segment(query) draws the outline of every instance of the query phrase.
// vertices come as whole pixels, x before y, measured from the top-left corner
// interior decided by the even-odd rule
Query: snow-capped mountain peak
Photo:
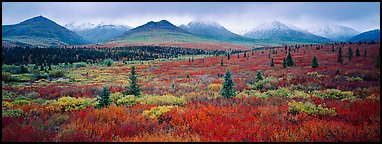
[[[310,32],[317,35],[321,36],[338,41],[345,41],[350,38],[360,33],[360,32],[357,31],[349,27],[338,25],[322,25],[324,26],[320,26],[313,28],[310,29]]]
[[[215,22],[211,21],[195,21],[191,22],[187,25],[185,25],[189,27],[192,26],[207,26],[220,28],[224,28],[223,26]]]
[[[73,31],[80,31],[85,30],[92,29],[98,26],[98,24],[90,23],[91,22],[86,23],[82,23],[80,24],[72,22],[73,23],[69,23],[64,26],[65,27],[70,30]]]

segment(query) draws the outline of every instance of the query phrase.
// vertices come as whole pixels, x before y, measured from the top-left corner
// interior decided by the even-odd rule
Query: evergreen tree
[[[356,57],[359,57],[360,55],[360,51],[358,47],[356,50]]]
[[[222,57],[220,64],[222,66],[224,66],[223,58]]]
[[[274,67],[274,58],[272,58],[271,62],[270,67]]]
[[[171,89],[172,87],[174,94],[176,91],[176,86],[174,81],[172,81],[172,82]]]
[[[261,80],[263,80],[262,73],[261,69],[260,71],[259,69],[256,73],[257,76],[256,81],[257,82]]]
[[[313,67],[311,68],[315,68],[319,67],[319,64],[317,59],[316,56],[314,56],[312,62],[311,66]]]
[[[338,56],[337,61],[338,62],[342,65],[343,64],[342,53],[342,47],[340,47],[338,52]]]
[[[107,87],[105,86],[103,86],[103,89],[102,94],[101,92],[98,98],[97,96],[98,105],[97,103],[96,108],[100,108],[98,109],[109,106],[111,102],[110,97],[110,93]]]
[[[288,52],[288,54],[286,58],[286,66],[294,66],[295,64],[292,57],[290,53],[290,49]]]
[[[380,68],[380,54],[378,54],[377,59],[377,66],[376,64],[377,68]]]
[[[227,56],[227,60],[230,60],[230,52],[228,52]]]
[[[286,68],[286,61],[284,57],[283,62],[283,68]]]
[[[128,88],[133,95],[139,97],[140,95],[140,91],[141,91],[139,87],[140,86],[137,82],[137,78],[135,70],[136,69],[135,66],[132,66],[131,69],[131,73],[129,77],[131,84],[130,82],[129,88]]]
[[[224,98],[230,98],[235,96],[236,94],[234,89],[232,88],[235,86],[235,82],[234,84],[232,77],[231,79],[231,74],[228,68],[227,69],[227,70],[224,76],[224,79],[223,86],[220,93]]]
[[[22,65],[21,68],[21,73],[28,73],[29,72],[27,67],[24,65]]]
[[[379,70],[380,66],[380,47],[379,49],[377,58],[377,62],[376,66]]]
[[[347,56],[350,62],[353,57],[353,54],[352,49],[353,48],[349,47]]]
[[[367,54],[367,50],[365,48],[364,52],[364,56],[365,58]]]

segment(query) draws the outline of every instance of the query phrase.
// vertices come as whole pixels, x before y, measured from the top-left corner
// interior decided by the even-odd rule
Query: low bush
[[[186,103],[184,97],[177,97],[170,95],[164,95],[160,96],[154,95],[146,95],[143,97],[138,99],[139,102],[144,104],[148,104],[165,105],[184,105]]]
[[[88,107],[94,107],[96,104],[95,99],[87,98],[75,98],[67,96],[66,97],[62,97],[57,100],[48,100],[43,104],[48,105],[48,106],[56,111],[66,112],[67,111],[76,110],[80,110],[84,109]]]
[[[142,115],[147,116],[153,119],[156,118],[157,118],[162,115],[162,114],[171,110],[174,106],[157,106],[159,107],[154,107],[149,110],[147,110],[143,111]]]
[[[293,102],[288,102],[289,112],[293,114],[297,114],[301,112],[316,116],[317,115],[326,115],[328,114],[333,115],[337,115],[337,114],[334,108],[325,108],[320,105],[316,106],[316,105],[309,102],[304,102],[306,103],[291,101]]]

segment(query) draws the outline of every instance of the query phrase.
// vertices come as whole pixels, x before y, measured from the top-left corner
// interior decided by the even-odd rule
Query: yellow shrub
[[[123,94],[119,92],[114,93],[110,94],[110,98],[112,102],[113,103],[117,103],[117,101],[123,97]]]
[[[158,117],[162,115],[162,114],[171,110],[174,106],[157,106],[159,107],[154,107],[149,110],[147,110],[143,111],[142,115],[147,116],[153,119]]]
[[[67,96],[66,97],[62,97],[57,100],[49,100],[45,102],[45,105],[47,105],[51,108],[57,111],[67,111],[76,110],[80,110],[84,109],[88,107],[94,107],[96,104],[95,99],[87,98],[75,98]]]
[[[126,96],[125,96],[117,100],[116,103],[117,106],[124,105],[129,105],[136,104],[137,102],[137,100],[134,95],[128,95]]]
[[[155,104],[160,105],[158,104],[169,105],[183,105],[185,104],[185,100],[184,97],[177,97],[170,95],[157,96],[155,95],[145,95],[145,96],[141,98],[140,97],[138,101],[141,103],[146,104]]]
[[[222,85],[220,84],[210,84],[208,87],[209,90],[215,92],[217,92],[221,90],[222,89]]]

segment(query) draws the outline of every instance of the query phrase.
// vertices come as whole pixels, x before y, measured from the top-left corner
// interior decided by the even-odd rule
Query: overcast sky
[[[175,25],[186,24],[192,21],[213,21],[218,23],[237,34],[249,29],[252,29],[265,22],[270,22],[275,20],[304,29],[321,25],[330,25],[334,24],[347,26],[361,32],[373,29],[380,28],[380,2],[329,2],[288,2],[284,3],[280,2],[208,2],[128,2],[95,2],[91,3],[85,2],[2,2],[2,25],[15,24],[30,18],[41,15],[50,19],[63,26],[68,23],[75,23],[77,24],[89,22],[97,24],[101,22],[108,24],[121,24],[136,27],[151,21],[158,21],[164,19],[168,20]]]

